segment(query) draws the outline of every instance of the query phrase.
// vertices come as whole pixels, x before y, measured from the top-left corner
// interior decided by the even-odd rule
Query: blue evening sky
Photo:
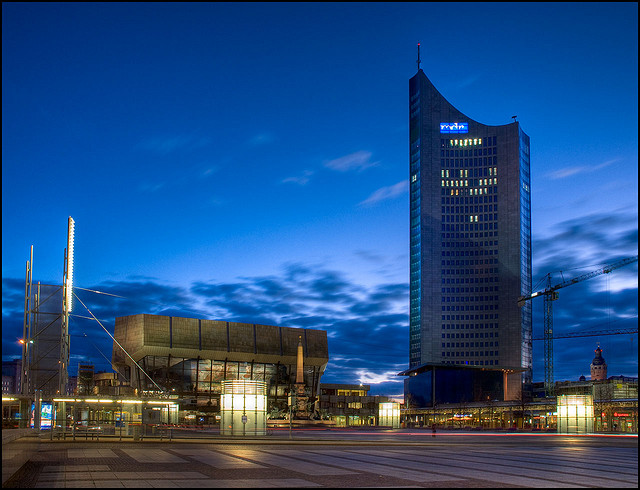
[[[422,69],[446,99],[471,118],[490,126],[510,123],[514,114],[531,140],[532,204],[534,284],[548,272],[563,271],[564,278],[593,270],[606,263],[637,254],[638,203],[638,5],[633,3],[2,3],[2,301],[3,360],[19,354],[17,340],[22,333],[25,264],[34,245],[34,281],[60,285],[68,215],[76,219],[75,285],[126,297],[119,299],[80,290],[76,294],[111,329],[116,316],[146,312],[328,330],[330,359],[323,382],[370,383],[373,394],[402,394],[402,378],[394,375],[408,366],[408,80],[416,73],[416,44],[421,42]],[[557,333],[637,327],[637,263],[562,290],[554,308]],[[558,380],[588,376],[594,348],[600,342],[611,375],[637,376],[637,334],[555,340],[555,375]],[[97,369],[109,369],[107,361],[81,335],[88,334],[109,358],[112,344],[94,321],[72,318],[71,375],[79,362],[95,362]],[[534,342],[534,381],[543,381],[542,340]],[[542,302],[534,304],[534,339],[542,336]],[[88,315],[77,301],[73,313]]]

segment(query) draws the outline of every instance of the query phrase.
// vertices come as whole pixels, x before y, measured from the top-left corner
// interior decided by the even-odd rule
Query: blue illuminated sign
[[[442,122],[440,125],[440,133],[468,133],[468,123],[466,122],[461,123],[455,122],[451,123]]]

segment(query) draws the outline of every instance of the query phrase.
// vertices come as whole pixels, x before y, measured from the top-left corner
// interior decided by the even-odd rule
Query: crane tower
[[[603,267],[552,286],[551,283],[551,273],[547,274],[547,286],[545,290],[536,292],[529,295],[519,297],[518,301],[518,305],[522,307],[526,301],[542,295],[544,296],[544,353],[545,375],[545,392],[548,397],[554,396],[553,355],[553,301],[557,300],[559,296],[557,290],[592,278],[604,274],[609,273],[614,270],[638,261],[638,255],[614,262]]]

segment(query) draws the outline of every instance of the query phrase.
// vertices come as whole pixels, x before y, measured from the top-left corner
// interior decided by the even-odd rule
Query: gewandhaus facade
[[[302,342],[305,388],[311,402],[318,397],[320,379],[328,362],[327,331],[254,324],[142,314],[115,318],[115,339],[127,351],[128,355],[114,342],[113,353],[113,367],[139,394],[169,393],[185,400],[185,405],[204,406],[216,411],[220,397],[222,380],[247,379],[267,382],[267,412],[274,415],[287,409],[287,397],[296,381],[297,353],[298,343]]]

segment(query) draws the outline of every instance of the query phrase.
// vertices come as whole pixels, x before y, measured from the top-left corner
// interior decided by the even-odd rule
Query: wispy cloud
[[[138,186],[139,191],[145,193],[154,193],[171,188],[175,188],[180,186],[193,184],[194,180],[205,180],[212,176],[219,171],[219,167],[212,165],[192,165],[190,166],[185,166],[180,168],[180,175],[173,179],[168,179],[164,181],[159,181],[153,182],[151,181],[141,182]]]
[[[384,256],[374,251],[361,249],[359,250],[355,250],[354,253],[355,255],[368,262],[377,264],[381,263],[385,260]]]
[[[315,172],[310,170],[306,170],[299,176],[294,176],[286,178],[281,181],[283,183],[292,183],[300,185],[305,185],[309,182],[311,177]]]
[[[267,132],[263,132],[255,135],[248,141],[249,145],[254,146],[262,145],[271,143],[275,141],[275,137],[271,133]]]
[[[139,185],[139,191],[145,193],[153,193],[157,192],[161,190],[165,187],[165,183],[163,182],[158,182],[154,183],[148,182],[144,182]]]
[[[638,254],[638,220],[637,211],[630,211],[620,210],[612,213],[597,213],[580,216],[559,223],[547,231],[546,235],[534,237],[532,248],[534,253],[533,260],[534,270],[539,270],[541,275],[553,271],[576,269],[591,264],[602,264],[609,263],[621,258]]]
[[[480,78],[480,74],[475,74],[477,75],[472,75],[463,79],[462,79],[457,82],[456,88],[459,89],[467,88],[469,86],[473,84]]]
[[[327,168],[338,171],[343,172],[355,170],[356,171],[361,171],[370,167],[377,166],[378,162],[371,161],[372,154],[371,152],[362,150],[354,153],[349,154],[339,158],[328,161],[324,164]]]
[[[358,204],[364,206],[372,205],[381,201],[394,198],[404,193],[408,192],[408,180],[404,180],[394,185],[380,188],[373,192],[368,198],[363,201]]]
[[[205,147],[211,143],[211,139],[208,137],[202,137],[187,135],[174,135],[176,136],[157,137],[153,137],[145,139],[138,143],[137,147],[146,150],[165,155],[180,150],[188,150]]]
[[[218,171],[218,168],[214,166],[210,166],[212,167],[208,167],[203,170],[202,169],[201,176],[202,178],[206,178],[209,177]]]
[[[405,378],[397,376],[397,373],[405,368],[405,366],[398,366],[397,370],[386,371],[379,373],[373,372],[369,370],[363,369],[358,370],[354,373],[357,380],[358,381],[363,384],[368,384],[372,385],[384,383],[403,383],[404,379]]]
[[[554,180],[566,178],[577,174],[584,173],[590,173],[601,169],[611,165],[616,162],[620,160],[619,158],[608,160],[598,165],[588,166],[576,166],[561,168],[552,172],[546,175],[551,179]]]

